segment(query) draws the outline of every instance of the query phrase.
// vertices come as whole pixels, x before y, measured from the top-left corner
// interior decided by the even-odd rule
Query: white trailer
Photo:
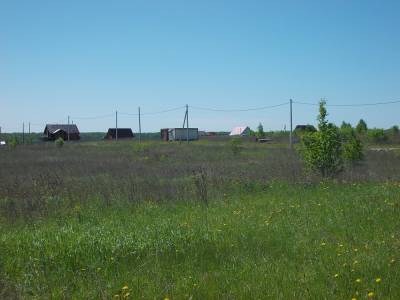
[[[173,129],[169,129],[169,140],[172,141],[186,141],[188,138],[189,140],[190,141],[197,140],[199,139],[198,128],[188,128],[190,129],[184,128],[171,128]]]

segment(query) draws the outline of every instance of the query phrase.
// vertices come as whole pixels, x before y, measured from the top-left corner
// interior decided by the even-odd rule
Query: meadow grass
[[[120,202],[106,207],[104,203],[94,200],[75,206],[69,215],[62,218],[50,217],[32,223],[2,224],[0,230],[0,258],[2,298],[72,299],[109,299],[113,298],[146,299],[215,299],[219,298],[238,299],[366,299],[369,295],[379,299],[400,299],[400,293],[400,230],[400,185],[396,183],[365,183],[343,184],[322,183],[315,185],[307,185],[273,182],[249,193],[244,190],[226,194],[206,205],[195,201],[126,203]]]

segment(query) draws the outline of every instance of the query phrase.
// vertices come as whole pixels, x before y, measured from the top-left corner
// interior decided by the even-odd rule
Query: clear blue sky
[[[292,98],[298,101],[316,102],[323,96],[330,103],[358,103],[400,100],[400,1],[220,1],[216,0],[188,1],[148,1],[80,1],[0,0],[0,124],[5,131],[21,130],[23,121],[38,124],[66,120],[68,115],[80,117],[103,115],[117,111],[135,113],[139,105],[144,112],[158,111],[187,104],[215,108],[244,108],[278,104]],[[208,130],[227,130],[236,125],[249,125],[254,128],[261,121],[266,129],[282,129],[288,122],[288,106],[264,111],[233,113],[190,111],[190,125]],[[400,123],[400,104],[386,106],[354,108],[329,108],[330,120],[339,123],[344,120],[354,123],[363,117],[370,127],[386,127]],[[143,131],[156,131],[163,127],[182,126],[184,110],[167,114],[143,117]],[[104,131],[115,123],[111,117],[97,120],[75,120],[82,131]],[[294,124],[315,123],[316,107],[295,105],[294,110]],[[120,116],[120,125],[137,129],[136,117]],[[42,125],[34,125],[31,130],[42,131]]]

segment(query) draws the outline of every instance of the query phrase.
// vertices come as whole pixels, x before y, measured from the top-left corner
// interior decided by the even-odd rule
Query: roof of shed
[[[61,130],[65,132],[70,132],[68,133],[72,134],[76,133],[79,134],[79,132],[78,127],[74,124],[47,124],[44,131],[45,134],[47,130],[50,134],[58,133],[57,132]]]
[[[134,136],[133,132],[131,128],[117,128],[118,138],[133,138]],[[106,136],[112,135],[110,136],[115,137],[116,133],[116,128],[109,128]]]

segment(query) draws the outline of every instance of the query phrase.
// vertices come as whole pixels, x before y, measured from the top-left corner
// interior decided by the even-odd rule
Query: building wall
[[[187,129],[185,128],[174,128],[169,131],[169,140],[176,141],[183,141],[187,140]],[[197,128],[189,128],[189,140],[197,140],[199,139],[198,130]]]

